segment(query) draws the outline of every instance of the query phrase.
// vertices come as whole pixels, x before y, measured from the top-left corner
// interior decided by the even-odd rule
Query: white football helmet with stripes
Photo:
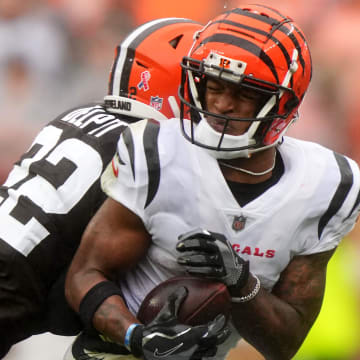
[[[115,56],[109,79],[108,94],[104,99],[106,109],[110,112],[141,118],[151,118],[159,121],[170,118],[179,117],[179,106],[178,91],[181,75],[181,69],[180,64],[183,56],[187,54],[193,41],[194,33],[203,27],[199,24],[189,19],[179,18],[162,18],[145,23],[129,34],[115,50]]]

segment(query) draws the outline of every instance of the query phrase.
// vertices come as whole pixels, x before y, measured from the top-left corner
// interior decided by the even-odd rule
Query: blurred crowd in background
[[[107,82],[115,48],[129,32],[142,23],[156,18],[173,16],[190,18],[204,24],[217,14],[229,8],[247,3],[243,1],[225,0],[43,0],[0,0],[0,182],[4,181],[13,163],[29,146],[34,136],[41,127],[64,111],[74,106],[101,100],[107,91]],[[300,119],[289,132],[293,136],[318,142],[355,159],[360,163],[360,70],[360,0],[257,0],[256,2],[275,7],[296,20],[305,33],[312,52],[314,74],[310,89],[300,109]],[[304,348],[297,359],[302,360],[341,360],[360,359],[360,317],[357,296],[360,286],[360,272],[356,265],[360,256],[358,226],[343,244],[331,266],[325,301],[326,305]]]

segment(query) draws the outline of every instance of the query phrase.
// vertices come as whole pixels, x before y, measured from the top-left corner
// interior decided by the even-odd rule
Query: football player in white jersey
[[[315,143],[303,141],[285,136],[286,130],[294,121],[311,79],[312,67],[309,49],[302,31],[292,19],[267,6],[250,5],[227,11],[208,23],[198,34],[188,54],[182,61],[183,72],[180,96],[182,102],[180,119],[172,119],[163,123],[147,120],[132,124],[121,134],[115,157],[102,176],[102,187],[109,197],[88,225],[67,276],[66,293],[69,302],[86,323],[117,343],[122,344],[134,355],[156,360],[161,352],[172,359],[204,358],[223,359],[242,336],[268,359],[289,359],[296,353],[320,311],[324,290],[327,264],[341,239],[352,229],[359,214],[360,190],[360,175],[358,166],[353,160]],[[191,338],[193,327],[182,333],[175,325],[158,321],[155,334],[153,325],[139,324],[136,314],[144,296],[155,286],[169,277],[186,273],[218,279],[227,285],[232,298],[231,336],[219,346],[215,356],[202,351],[200,338]],[[103,359],[122,359],[113,355],[103,355]],[[116,278],[120,286],[121,295],[113,282]]]
[[[5,183],[0,188],[0,357],[4,356],[12,345],[32,335],[48,331],[62,335],[75,335],[81,330],[81,323],[67,305],[64,294],[64,274],[79,243],[86,225],[105,199],[100,187],[100,175],[113,157],[120,132],[130,123],[145,118],[152,118],[160,121],[179,115],[179,103],[177,95],[181,72],[180,61],[187,52],[193,40],[193,33],[202,26],[192,20],[177,18],[166,18],[152,21],[137,28],[117,47],[110,77],[108,94],[103,103],[79,107],[65,112],[41,130],[28,150],[14,166]],[[158,51],[152,51],[155,43]]]

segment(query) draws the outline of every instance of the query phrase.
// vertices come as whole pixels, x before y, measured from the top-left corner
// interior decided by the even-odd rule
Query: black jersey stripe
[[[231,11],[234,12],[234,13],[253,18],[260,21],[264,22],[274,27],[278,26],[280,24],[278,20],[274,18],[265,16],[251,12],[238,8]],[[288,36],[289,36],[295,47],[298,51],[299,55],[299,60],[302,66],[304,73],[305,66],[305,62],[302,53],[300,45],[298,41],[293,33],[289,33],[289,28],[283,25],[276,28]],[[288,18],[284,18],[285,21]]]
[[[132,134],[129,128],[128,127],[123,131],[123,135],[124,143],[126,146],[128,151],[130,162],[131,167],[133,175],[134,181],[135,179],[135,167],[134,142]]]
[[[117,149],[115,156],[117,159],[120,165],[124,165],[126,164],[122,159]]]
[[[259,29],[236,22],[228,20],[219,20],[214,22],[214,24],[217,23],[222,23],[230,25],[256,33],[261,35],[266,36],[278,45],[283,54],[289,69],[291,62],[291,57],[285,47],[277,38],[272,35],[269,36],[269,33],[260,29]]]
[[[223,34],[216,34],[204,39],[201,43],[201,45],[212,42],[216,42],[230,44],[241,48],[255,55],[261,59],[268,67],[273,74],[276,80],[277,84],[279,84],[279,79],[274,64],[269,56],[259,47],[253,43],[247,40],[233,35]]]
[[[146,126],[144,130],[143,139],[144,147],[148,170],[148,192],[146,201],[144,209],[148,206],[154,198],[158,190],[160,181],[160,162],[158,146],[158,141],[157,143],[160,128],[158,123],[154,121],[148,121]]]
[[[127,52],[122,71],[120,85],[120,96],[122,93],[127,94],[129,85],[129,81],[132,67],[134,62],[133,61],[135,57],[135,52],[137,48],[141,43],[144,40],[151,34],[161,28],[179,22],[179,19],[175,18],[169,18],[165,20],[160,20],[154,21],[154,25],[150,25],[151,21],[146,29],[146,24],[142,26],[145,26],[144,30],[139,33],[139,35],[134,38],[128,45],[126,50]],[[182,19],[183,22],[187,22],[191,23],[195,21],[187,19]],[[126,41],[124,39],[123,43]]]
[[[340,183],[333,197],[327,210],[320,219],[318,227],[318,235],[319,240],[325,227],[333,216],[335,215],[340,208],[344,202],[352,186],[353,182],[353,174],[350,166],[348,162],[344,156],[334,152],[335,158],[339,167],[340,172],[341,176]]]

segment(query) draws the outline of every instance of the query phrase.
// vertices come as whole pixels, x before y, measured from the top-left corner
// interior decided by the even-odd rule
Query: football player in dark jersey
[[[0,189],[0,358],[4,357],[12,345],[32,335],[48,331],[62,335],[74,335],[82,329],[77,317],[67,305],[64,294],[64,275],[78,245],[86,225],[106,198],[100,187],[100,175],[113,157],[119,135],[127,124],[145,118],[152,118],[159,121],[179,115],[177,95],[180,78],[180,60],[187,53],[195,33],[201,26],[189,19],[167,18],[152,21],[137,28],[117,47],[110,75],[108,93],[103,103],[82,106],[63,113],[41,130],[26,153],[16,162],[6,181]]]

